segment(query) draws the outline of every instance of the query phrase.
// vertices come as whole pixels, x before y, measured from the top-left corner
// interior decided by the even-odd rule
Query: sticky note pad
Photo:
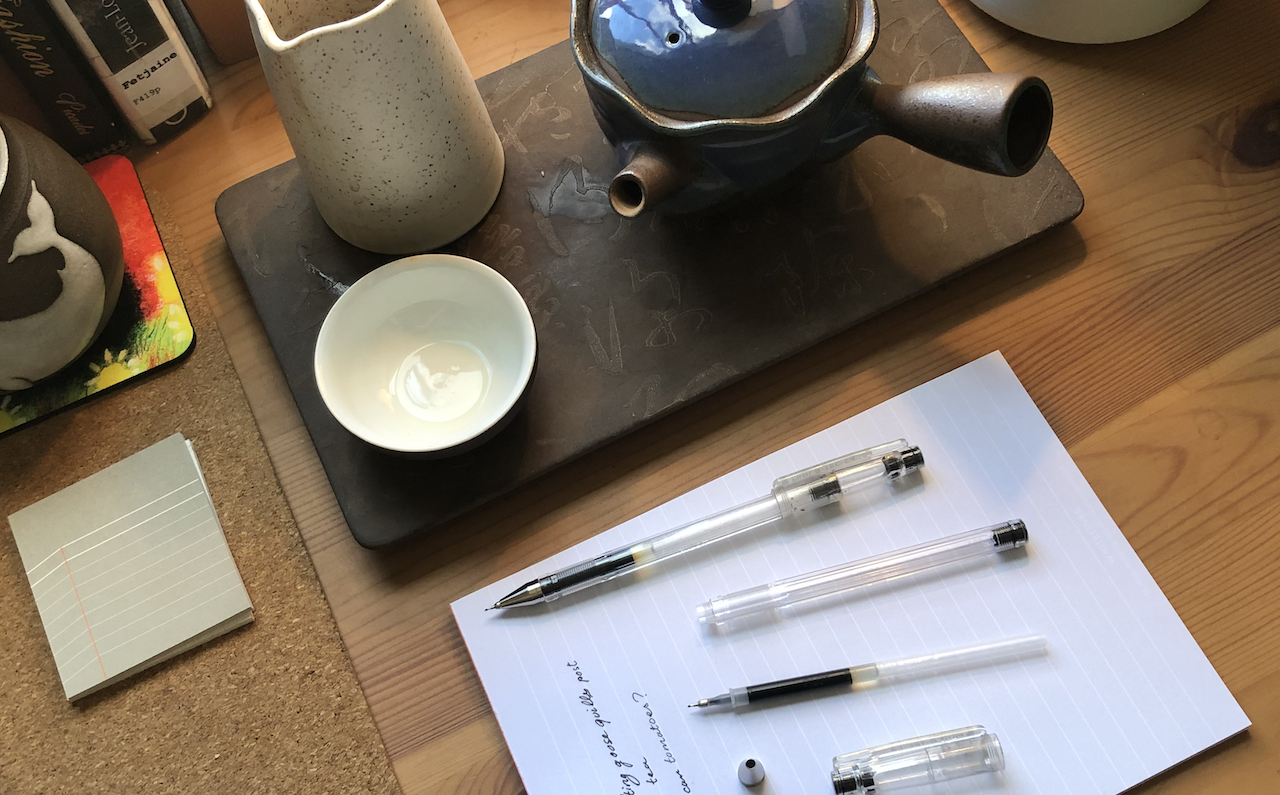
[[[252,606],[232,557],[191,444],[178,433],[9,517],[10,523],[66,695],[73,701],[254,620]]]

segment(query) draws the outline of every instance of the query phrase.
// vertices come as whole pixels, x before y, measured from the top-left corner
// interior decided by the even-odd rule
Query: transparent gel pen
[[[1005,768],[1004,754],[997,735],[987,732],[983,726],[976,725],[896,742],[837,756],[833,760],[832,781],[835,795],[881,795],[924,785],[934,784],[979,774],[999,772]]]
[[[1026,526],[1020,519],[997,524],[876,556],[855,561],[721,596],[698,606],[696,611],[699,622],[704,625],[720,627],[732,621],[769,612],[780,614],[794,607],[823,598],[844,594],[858,588],[916,574],[941,566],[987,554],[995,553],[1023,546],[1028,538]]]
[[[688,706],[697,708],[726,707],[737,709],[772,699],[823,689],[858,689],[901,681],[973,669],[1045,653],[1048,643],[1042,634],[1015,638],[903,659],[863,664],[761,684],[731,688],[727,693],[699,700]]]
[[[769,494],[604,554],[525,584],[500,600],[492,608],[505,608],[544,602],[611,580],[618,576],[679,555],[766,524],[841,500],[847,494],[875,483],[893,481],[923,466],[924,460],[920,450],[899,439],[837,458],[776,479]]]

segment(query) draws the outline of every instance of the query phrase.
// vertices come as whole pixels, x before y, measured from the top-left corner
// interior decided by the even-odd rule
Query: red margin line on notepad
[[[69,562],[66,557],[64,548],[60,547],[60,550],[69,579],[72,585],[75,596],[80,607],[89,636],[102,671],[104,680],[107,677],[104,665],[99,652],[82,603],[69,566]]]

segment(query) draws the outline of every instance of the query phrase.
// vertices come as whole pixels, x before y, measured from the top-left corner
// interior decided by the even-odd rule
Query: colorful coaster
[[[109,323],[94,344],[75,362],[54,375],[23,391],[0,395],[0,435],[174,361],[190,350],[194,342],[194,331],[133,164],[122,156],[114,155],[95,160],[85,166],[107,198],[121,231],[125,262],[125,270],[120,297]]]

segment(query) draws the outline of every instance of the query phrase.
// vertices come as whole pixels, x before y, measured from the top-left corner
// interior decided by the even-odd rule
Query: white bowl
[[[1183,21],[1206,4],[1208,0],[973,0],[975,5],[999,21],[1024,32],[1044,38],[1071,43],[1100,44],[1128,41],[1155,34]]]
[[[323,323],[317,341],[314,364],[319,393],[335,418],[349,431],[373,445],[398,453],[425,454],[464,449],[511,416],[531,377],[535,365],[536,341],[531,314],[515,288],[495,271],[478,262],[454,255],[426,254],[392,261],[361,278],[337,300]]]

